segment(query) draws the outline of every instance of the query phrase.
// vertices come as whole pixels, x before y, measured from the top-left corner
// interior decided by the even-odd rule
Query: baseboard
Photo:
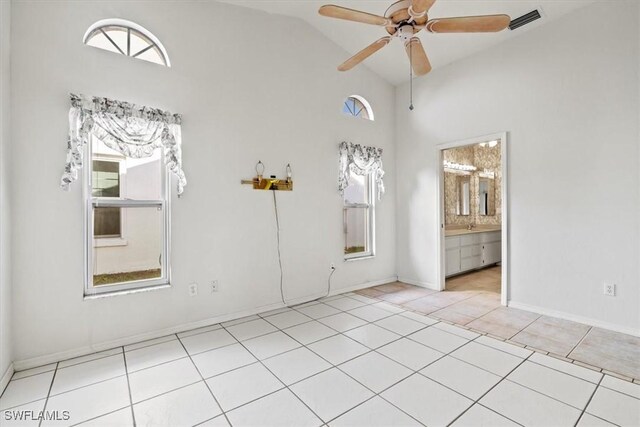
[[[348,292],[353,292],[359,290],[390,283],[398,281],[398,276],[393,276],[388,278],[372,281],[366,282],[362,284],[352,286],[339,289],[330,293],[330,296]]]
[[[210,318],[194,322],[187,323],[172,327],[153,331],[88,346],[27,359],[14,361],[12,365],[12,374],[14,369],[19,371],[82,356],[164,336],[174,334],[233,320],[244,317],[258,314],[285,307],[284,303],[280,302]],[[398,277],[394,276],[389,278],[372,281],[332,290],[330,296],[358,290],[396,281]],[[326,291],[313,295],[287,300],[287,307],[308,302],[326,296]]]
[[[412,285],[429,289],[433,290],[440,291],[439,287],[435,284],[427,282],[420,281],[404,277],[400,277],[399,276],[398,281]]]
[[[507,306],[514,308],[532,312],[539,314],[576,322],[625,334],[640,337],[640,330],[635,329],[614,324],[595,319],[555,310],[531,305],[510,300]]]
[[[14,365],[12,362],[7,368],[2,377],[0,380],[0,395],[3,393],[14,373]]]

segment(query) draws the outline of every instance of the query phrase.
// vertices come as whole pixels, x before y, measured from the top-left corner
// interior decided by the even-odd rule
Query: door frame
[[[438,281],[437,286],[440,291],[445,290],[445,280],[446,272],[445,263],[446,259],[445,244],[444,179],[443,150],[472,145],[493,140],[499,139],[501,143],[501,171],[502,175],[501,190],[501,268],[501,304],[507,307],[509,299],[509,229],[508,178],[508,132],[504,131],[472,138],[440,144],[436,146],[438,163],[437,183],[438,193],[438,209],[437,234],[438,238],[437,265],[437,275]]]

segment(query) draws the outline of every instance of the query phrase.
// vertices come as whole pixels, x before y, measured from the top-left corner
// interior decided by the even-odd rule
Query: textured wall
[[[497,226],[501,225],[501,213],[502,209],[501,190],[502,177],[501,166],[501,147],[499,143],[494,147],[481,147],[477,145],[448,149],[443,152],[444,160],[456,163],[476,166],[479,170],[470,174],[471,186],[471,198],[470,215],[457,215],[457,208],[458,188],[457,181],[459,176],[466,176],[459,173],[445,172],[444,182],[445,224],[452,226],[466,226],[470,224],[483,225],[492,225]],[[479,215],[479,184],[481,171],[493,172],[495,176],[494,183],[494,192],[495,214],[486,216]]]

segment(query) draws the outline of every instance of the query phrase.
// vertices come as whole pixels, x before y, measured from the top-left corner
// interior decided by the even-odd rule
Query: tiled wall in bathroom
[[[501,225],[501,186],[502,182],[501,165],[501,148],[499,144],[494,147],[474,145],[446,150],[443,153],[445,161],[476,166],[479,170],[471,174],[471,200],[470,215],[457,215],[457,187],[456,183],[458,174],[445,171],[444,188],[445,210],[445,225],[466,226],[470,224],[485,225]],[[486,170],[495,173],[495,215],[489,216],[478,216],[479,196],[479,172]]]

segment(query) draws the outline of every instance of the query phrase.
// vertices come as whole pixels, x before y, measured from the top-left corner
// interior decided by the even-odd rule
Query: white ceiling
[[[434,69],[443,66],[536,28],[588,4],[596,0],[438,0],[429,12],[430,18],[480,15],[505,13],[515,18],[537,8],[542,10],[543,18],[522,28],[511,31],[507,29],[499,33],[489,34],[433,34],[422,30],[419,34]],[[221,0],[223,2],[302,19],[317,29],[348,52],[354,54],[382,36],[388,35],[383,28],[364,24],[322,17],[316,12],[320,6],[328,3],[361,10],[383,16],[386,9],[395,0]],[[394,85],[404,82],[408,79],[409,65],[404,49],[400,41],[394,39],[388,46],[366,60],[364,64],[372,70]]]

